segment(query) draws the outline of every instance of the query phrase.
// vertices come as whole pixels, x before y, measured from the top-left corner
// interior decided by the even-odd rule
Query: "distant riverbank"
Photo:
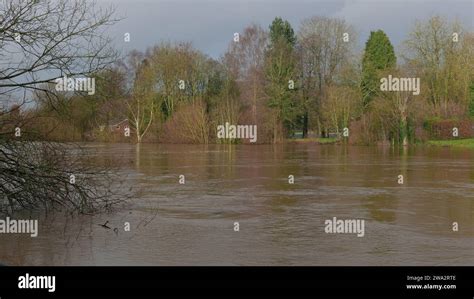
[[[293,143],[307,143],[326,144],[336,143],[341,140],[337,138],[295,138],[291,139],[286,139],[286,142]]]
[[[474,150],[474,138],[470,138],[472,139],[468,139],[448,140],[431,140],[426,143],[429,145],[437,146],[450,147],[456,147],[473,148]]]

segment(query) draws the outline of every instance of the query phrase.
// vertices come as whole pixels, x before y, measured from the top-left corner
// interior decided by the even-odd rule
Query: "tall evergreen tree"
[[[396,66],[396,58],[393,46],[388,37],[381,29],[377,31],[372,31],[368,40],[366,43],[362,64],[362,77],[361,88],[363,96],[363,102],[365,109],[378,91],[379,85],[379,73],[383,70],[392,68]]]
[[[296,64],[294,52],[294,46],[296,42],[296,37],[293,29],[288,21],[283,21],[280,17],[276,17],[270,26],[270,44],[268,50],[266,51],[265,72],[267,83],[265,88],[268,99],[267,105],[273,110],[271,124],[273,131],[273,142],[276,142],[283,137],[282,132],[283,127],[290,131],[296,115],[296,104],[295,97],[292,93],[295,91],[290,88],[290,80],[296,81],[295,66]]]
[[[278,43],[279,40],[282,40],[289,44],[292,48],[295,45],[296,41],[296,36],[294,31],[291,25],[288,21],[284,20],[280,17],[276,17],[270,26],[270,37],[271,45],[273,46]]]

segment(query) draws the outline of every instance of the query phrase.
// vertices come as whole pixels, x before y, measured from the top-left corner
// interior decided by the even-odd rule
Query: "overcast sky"
[[[191,41],[196,48],[216,59],[224,53],[235,32],[242,32],[242,29],[253,22],[267,28],[276,15],[288,20],[296,31],[303,19],[316,15],[342,18],[355,27],[359,34],[358,43],[361,47],[367,39],[371,30],[384,29],[396,47],[404,40],[416,19],[424,20],[436,14],[452,19],[458,18],[469,30],[473,31],[474,0],[416,0],[412,1],[398,0],[335,0],[329,1],[313,0],[155,0],[98,0],[101,5],[116,5],[118,15],[126,18],[111,28],[111,33],[118,45],[126,51],[133,49],[143,50],[162,41]],[[131,42],[127,44],[122,41],[124,32],[131,33]]]

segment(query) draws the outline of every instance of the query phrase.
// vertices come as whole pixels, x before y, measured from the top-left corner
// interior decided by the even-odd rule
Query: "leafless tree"
[[[313,126],[317,127],[320,135],[322,131],[321,108],[322,103],[326,96],[326,88],[332,84],[341,68],[347,64],[356,38],[354,29],[343,20],[340,19],[316,16],[303,20],[299,29],[298,38],[299,43],[298,48],[300,64],[299,67],[301,74],[303,106],[305,107],[304,119],[305,127],[303,131],[305,136],[308,128],[308,119],[311,111],[315,112],[312,122]],[[343,40],[346,34],[347,39]]]

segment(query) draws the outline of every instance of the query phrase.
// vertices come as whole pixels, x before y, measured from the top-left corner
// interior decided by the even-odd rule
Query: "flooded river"
[[[41,218],[38,237],[34,238],[23,235],[1,235],[0,262],[10,265],[474,265],[474,150],[425,147],[414,147],[405,152],[389,148],[307,144],[218,146],[142,144],[139,148],[131,144],[86,144],[87,148],[100,159],[113,159],[122,163],[121,172],[128,177],[124,184],[138,191],[127,205],[101,215],[66,217],[55,215]],[[325,221],[334,217],[341,219],[364,219],[365,231],[363,238],[353,234],[329,234],[325,232]],[[108,221],[109,229],[99,226]],[[289,183],[290,175],[294,176],[294,184]],[[399,175],[403,175],[403,184],[399,184]],[[237,221],[239,230],[235,231]]]

